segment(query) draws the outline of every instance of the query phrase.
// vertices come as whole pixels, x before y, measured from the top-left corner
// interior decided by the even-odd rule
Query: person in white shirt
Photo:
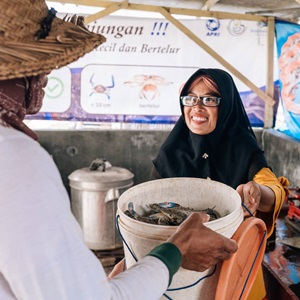
[[[110,279],[106,275],[102,266],[97,258],[84,243],[82,232],[71,211],[69,197],[62,182],[59,171],[49,154],[36,142],[38,136],[22,122],[26,114],[35,114],[40,110],[44,94],[43,89],[47,83],[47,75],[54,69],[67,65],[95,48],[106,40],[103,36],[90,32],[83,26],[82,18],[72,18],[71,23],[57,18],[53,9],[49,10],[44,0],[1,0],[0,27],[0,217],[0,300],[20,299],[24,300],[93,299],[158,299],[168,287],[174,274],[181,266],[189,270],[203,271],[221,260],[228,259],[237,249],[237,242],[226,238],[204,226],[203,222],[208,221],[208,216],[202,213],[194,213],[180,225],[174,235],[167,241],[153,250],[129,269]]]

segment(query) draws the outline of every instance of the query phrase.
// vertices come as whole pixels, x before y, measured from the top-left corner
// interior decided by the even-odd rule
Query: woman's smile
[[[199,116],[193,116],[191,117],[192,121],[193,121],[197,123],[202,123],[207,121],[208,119],[207,117]]]

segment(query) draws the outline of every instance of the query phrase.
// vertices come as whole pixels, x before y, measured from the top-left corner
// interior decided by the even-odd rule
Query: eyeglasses
[[[219,97],[210,96],[200,97],[192,95],[186,95],[188,96],[183,96],[181,97],[181,101],[184,106],[194,106],[198,104],[200,102],[205,106],[210,107],[214,107],[219,106],[221,98]]]

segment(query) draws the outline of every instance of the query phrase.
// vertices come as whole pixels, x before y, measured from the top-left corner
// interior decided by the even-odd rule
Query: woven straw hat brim
[[[51,30],[46,38],[38,41],[34,39],[34,34],[31,39],[26,36],[22,39],[3,39],[0,35],[0,80],[10,79],[20,77],[32,76],[44,73],[49,73],[54,69],[60,68],[77,60],[81,57],[106,41],[105,37],[99,34],[93,33],[82,27],[55,17],[52,23]],[[40,29],[38,24],[36,30]]]

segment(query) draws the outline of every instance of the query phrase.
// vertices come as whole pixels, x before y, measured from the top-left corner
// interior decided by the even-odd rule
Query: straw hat
[[[50,73],[53,69],[62,67],[76,60],[107,40],[101,35],[90,32],[83,25],[83,18],[74,17],[68,22],[55,16],[56,12],[53,8],[49,10],[44,0],[1,0],[0,21],[0,80],[37,75],[43,73]]]

